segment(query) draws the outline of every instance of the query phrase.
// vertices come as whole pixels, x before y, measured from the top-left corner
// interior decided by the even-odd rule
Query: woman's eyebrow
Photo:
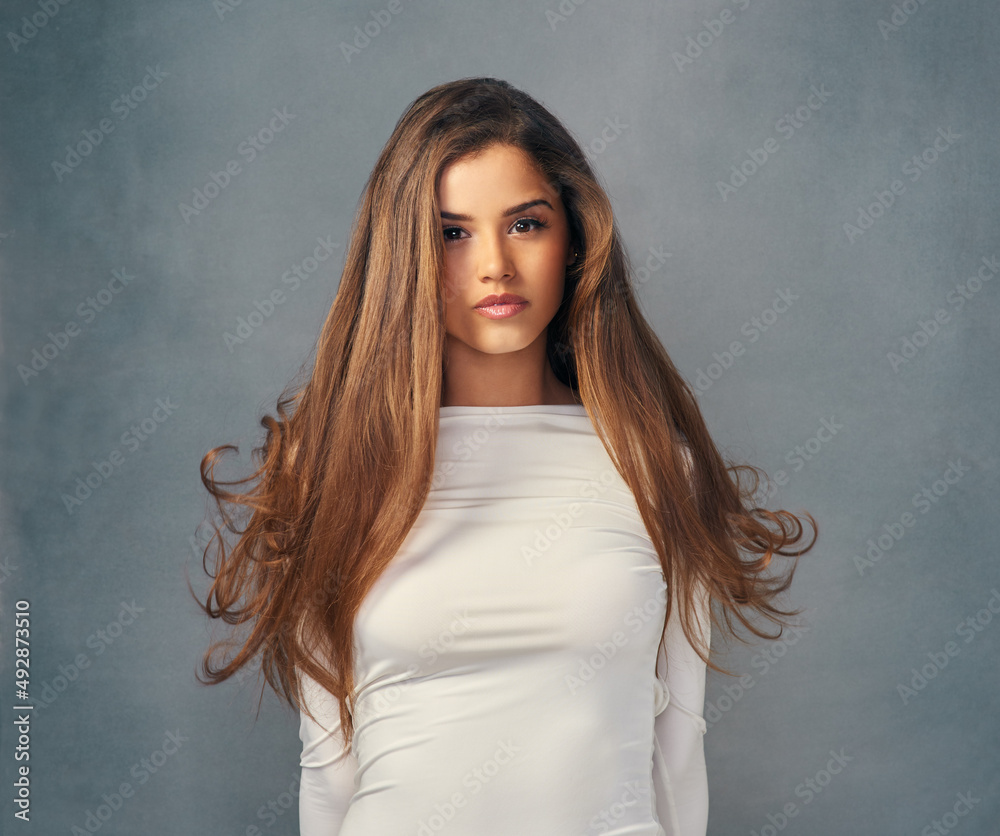
[[[546,199],[538,198],[517,205],[509,208],[502,213],[502,217],[506,217],[517,214],[537,205],[542,205],[547,206],[550,210],[554,208]],[[471,221],[475,219],[472,216],[456,213],[441,211],[440,215],[442,219],[462,221]]]

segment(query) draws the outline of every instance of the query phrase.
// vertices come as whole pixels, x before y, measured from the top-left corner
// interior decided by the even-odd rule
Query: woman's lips
[[[499,294],[489,294],[481,299],[475,308],[476,311],[491,319],[500,319],[513,316],[520,312],[528,305],[528,301],[519,295],[507,292]]]
[[[526,301],[516,303],[496,304],[477,307],[473,310],[491,319],[500,319],[510,317],[519,313],[527,307],[529,303]]]

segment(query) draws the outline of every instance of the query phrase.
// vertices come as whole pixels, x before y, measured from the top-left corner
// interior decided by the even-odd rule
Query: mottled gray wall
[[[637,266],[642,304],[679,368],[699,388],[703,410],[722,449],[763,466],[779,483],[767,506],[812,510],[823,528],[819,546],[802,562],[792,597],[805,608],[805,628],[774,645],[736,646],[719,660],[744,677],[709,679],[711,834],[934,833],[995,834],[998,802],[998,565],[995,539],[998,393],[998,127],[1000,14],[993,0],[641,2],[416,2],[298,2],[8,0],[0,13],[2,75],[0,248],[3,352],[2,755],[4,833],[68,834],[111,812],[101,834],[296,834],[297,719],[268,695],[255,725],[252,681],[200,688],[192,674],[210,631],[185,589],[184,570],[203,588],[190,538],[205,509],[197,461],[212,444],[257,441],[258,418],[305,360],[336,290],[352,216],[366,176],[405,104],[434,84],[468,75],[499,75],[537,95],[590,148]],[[14,820],[14,601],[31,602],[31,823]],[[280,277],[311,255],[323,237],[333,255],[296,288]],[[390,22],[356,52],[341,47],[379,16]],[[258,304],[268,312],[239,344],[225,340]],[[205,188],[213,198],[191,215],[179,209]],[[280,127],[252,157],[245,139]],[[94,486],[80,504],[66,501],[89,475]],[[88,136],[98,144],[78,159],[69,150]],[[959,792],[980,800],[958,810]]]

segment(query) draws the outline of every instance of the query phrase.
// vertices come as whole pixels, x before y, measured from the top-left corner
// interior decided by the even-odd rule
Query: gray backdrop
[[[258,419],[309,355],[338,284],[349,228],[366,175],[405,105],[431,85],[469,75],[497,75],[529,91],[560,116],[588,150],[609,192],[636,268],[642,306],[683,374],[697,386],[705,416],[723,451],[763,466],[775,480],[765,505],[815,512],[822,540],[802,562],[792,600],[805,608],[803,627],[775,644],[734,645],[720,660],[743,678],[710,677],[707,707],[712,834],[994,833],[1000,801],[997,644],[1000,600],[996,545],[998,266],[998,9],[990,0],[639,2],[286,2],[194,0],[103,4],[56,0],[8,0],[0,13],[3,90],[0,247],[3,281],[2,783],[4,833],[296,834],[297,717],[266,695],[257,722],[254,677],[206,689],[192,675],[211,631],[185,589],[185,570],[202,590],[196,528],[206,509],[197,464],[209,446],[237,440],[245,455],[259,438]],[[16,761],[15,601],[30,602],[29,761]],[[30,763],[30,824],[15,819],[16,767]]]

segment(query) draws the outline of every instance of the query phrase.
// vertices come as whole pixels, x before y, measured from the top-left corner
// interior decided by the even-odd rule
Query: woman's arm
[[[300,763],[302,767],[299,806],[301,836],[338,836],[351,798],[355,790],[355,775],[358,765],[357,760],[351,751],[344,749],[338,702],[311,678],[300,673],[303,700],[317,720],[300,711],[300,728],[299,735],[303,745]]]
[[[659,670],[666,672],[657,679],[657,699],[654,732],[653,780],[657,817],[668,836],[706,836],[708,814],[708,784],[703,741],[706,725],[703,718],[706,666],[683,635],[676,607],[672,613],[665,640],[666,652],[662,646],[658,652]],[[702,599],[697,616],[707,643],[710,632],[706,599]]]

